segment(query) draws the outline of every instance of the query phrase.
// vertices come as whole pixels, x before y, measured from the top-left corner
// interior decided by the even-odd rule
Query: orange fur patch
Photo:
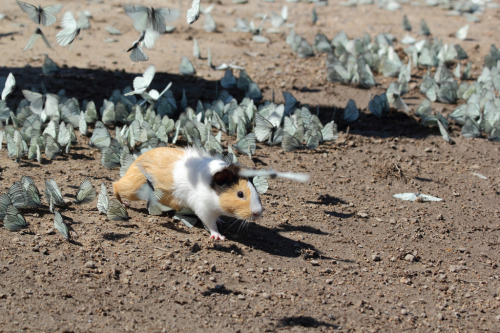
[[[161,190],[164,194],[160,202],[164,205],[168,206],[176,210],[182,208],[179,204],[173,197],[172,193],[173,189],[173,171],[174,163],[181,159],[184,154],[183,150],[172,148],[159,147],[151,150],[139,156],[129,168],[124,176],[119,180],[113,184],[114,194],[118,200],[125,198],[131,201],[140,200],[137,196],[138,191],[146,182],[146,178],[138,166],[139,164],[153,180],[155,189]]]
[[[250,219],[252,216],[250,201],[251,192],[247,184],[247,179],[240,179],[238,183],[233,186],[222,193],[219,197],[219,202],[222,209],[229,214],[243,219]],[[244,198],[239,198],[237,194],[240,191],[244,193]]]

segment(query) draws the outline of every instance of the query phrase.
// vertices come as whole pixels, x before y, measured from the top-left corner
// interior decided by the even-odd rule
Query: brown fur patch
[[[160,201],[162,204],[177,210],[182,208],[179,204],[173,197],[172,193],[173,189],[173,171],[174,163],[181,159],[184,154],[183,150],[172,148],[159,147],[151,150],[139,156],[129,168],[124,176],[118,181],[113,184],[114,194],[118,200],[125,198],[131,201],[139,200],[137,193],[142,185],[146,183],[146,178],[138,166],[139,164],[154,181],[154,188],[162,191],[164,195]]]
[[[240,178],[237,183],[230,187],[224,190],[219,196],[219,202],[222,209],[229,214],[243,219],[250,219],[252,216],[251,205],[250,200],[251,192],[247,184],[247,180]],[[238,192],[240,191],[244,193],[244,199],[238,197]]]
[[[227,189],[233,186],[239,182],[240,178],[239,174],[240,168],[237,166],[232,164],[220,171],[215,174],[210,185],[215,190],[217,194],[221,194]]]

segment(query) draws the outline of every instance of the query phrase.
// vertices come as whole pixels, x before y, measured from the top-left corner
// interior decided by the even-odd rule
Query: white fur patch
[[[259,216],[262,214],[263,210],[261,202],[258,193],[253,185],[250,181],[247,181],[247,185],[250,190],[251,194],[250,201],[251,209],[252,213]]]

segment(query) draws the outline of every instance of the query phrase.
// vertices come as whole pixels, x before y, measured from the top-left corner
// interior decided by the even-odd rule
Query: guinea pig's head
[[[238,175],[239,167],[234,165],[230,165],[214,174],[211,185],[218,195],[220,207],[228,215],[246,220],[259,218],[262,215],[263,209],[258,193],[252,183],[246,178],[241,177]]]

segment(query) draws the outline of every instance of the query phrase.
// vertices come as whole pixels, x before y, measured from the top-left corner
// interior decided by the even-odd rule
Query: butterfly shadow
[[[203,296],[211,296],[212,294],[221,295],[240,294],[228,289],[223,285],[221,285],[211,288],[209,288],[203,292],[202,293]]]
[[[307,203],[319,205],[325,205],[327,206],[341,204],[347,204],[347,202],[340,198],[327,194],[323,194],[319,196],[317,201],[306,201]]]
[[[189,234],[189,231],[186,230],[178,226],[178,225],[177,221],[176,221],[172,219],[172,220],[165,222],[159,223],[160,226],[177,232],[185,234]],[[180,222],[179,220],[178,222]]]
[[[326,211],[326,210],[324,211],[326,215],[336,217],[342,219],[347,219],[355,215],[353,214],[355,213],[344,213],[332,211]]]
[[[5,37],[9,37],[17,34],[20,32],[13,31],[15,32],[1,33],[0,34],[0,39]]]
[[[293,327],[312,328],[316,328],[323,327],[331,329],[340,329],[341,327],[337,325],[319,320],[309,316],[292,316],[288,317],[284,317],[278,320],[277,324],[277,328],[289,328]]]
[[[123,233],[107,232],[102,235],[103,239],[110,241],[116,241],[127,238],[128,237],[132,235],[132,233]]]
[[[324,235],[329,235],[329,233],[323,231],[317,228],[316,228],[309,226],[301,225],[297,226],[284,223],[282,223],[277,226],[281,232],[299,232],[311,234]]]

